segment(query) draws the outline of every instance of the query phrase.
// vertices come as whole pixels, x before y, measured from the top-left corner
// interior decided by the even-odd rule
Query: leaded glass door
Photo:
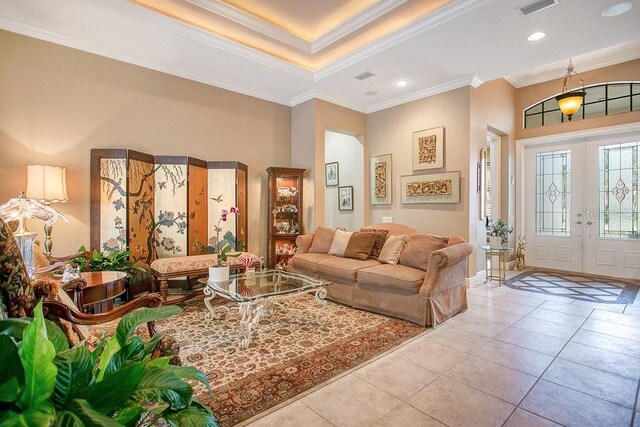
[[[523,196],[525,204],[525,221],[526,239],[528,243],[527,264],[533,267],[579,272],[583,269],[583,221],[584,143],[580,142],[527,147],[525,153],[525,192]]]
[[[586,167],[588,172],[586,176],[585,235],[585,271],[589,273],[609,276],[639,279],[640,273],[640,135],[611,138],[600,138],[586,143]]]

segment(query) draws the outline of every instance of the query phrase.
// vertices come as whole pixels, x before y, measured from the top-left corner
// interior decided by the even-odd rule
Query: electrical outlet
[[[381,218],[381,222],[384,223],[391,223],[393,222],[392,217],[388,216],[384,216]]]

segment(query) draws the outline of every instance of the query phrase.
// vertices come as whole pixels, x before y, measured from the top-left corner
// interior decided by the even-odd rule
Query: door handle
[[[579,220],[577,221],[576,222],[577,225],[581,225],[582,223],[583,222]]]
[[[593,222],[589,220],[588,222],[587,220],[587,225],[592,225],[593,223]]]

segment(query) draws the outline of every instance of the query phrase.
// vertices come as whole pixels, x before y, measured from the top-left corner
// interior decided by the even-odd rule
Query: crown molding
[[[465,14],[475,8],[493,0],[459,0],[451,4],[443,6],[426,17],[406,26],[405,27],[375,41],[354,51],[348,53],[343,57],[320,68],[314,72],[314,81],[317,81],[363,60],[397,44],[414,37],[421,33],[434,28],[443,23],[458,16]]]
[[[452,90],[471,85],[475,78],[475,76],[467,76],[458,79],[408,94],[386,101],[369,106],[366,110],[366,114],[375,112],[403,104],[421,99],[432,96]]]
[[[476,88],[480,86],[484,83],[484,80],[482,80],[476,76],[473,76],[472,81],[471,79],[470,85],[471,87]]]
[[[200,73],[177,68],[169,65],[118,49],[96,43],[81,40],[62,34],[39,28],[0,16],[0,28],[9,31],[95,54],[138,66],[206,84],[268,101],[288,106],[291,104],[289,99],[272,93],[259,90]]]
[[[147,14],[144,17],[145,24],[150,25],[159,30],[169,30],[177,34],[184,36],[202,43],[242,57],[307,80],[313,81],[313,74],[311,71],[299,66],[276,58],[241,44],[237,44],[224,38],[176,20],[163,14],[150,11],[150,10],[125,0],[119,2],[111,0],[85,0],[120,14],[124,14],[122,6],[133,6],[142,13]]]
[[[524,87],[564,77],[566,70],[566,61],[562,61],[562,68],[552,69],[544,71],[536,72],[536,70],[532,70],[525,73],[509,75],[504,78],[516,88]],[[590,60],[577,59],[580,57],[573,57],[574,63],[579,62],[579,70],[581,73],[633,60],[640,58],[640,50],[631,49],[625,52],[621,52],[617,55],[609,55],[604,58],[595,58]],[[529,77],[535,73],[535,77]]]
[[[340,98],[323,91],[315,89],[312,89],[294,97],[290,101],[290,106],[294,107],[307,101],[313,99],[318,99],[350,109],[356,111],[367,114],[367,112],[365,107],[351,103]]]
[[[335,27],[319,37],[311,43],[311,53],[315,53],[347,36],[391,11],[409,0],[380,0],[366,8],[351,18],[339,24]]]
[[[242,25],[288,45],[296,49],[302,50],[307,53],[312,53],[312,43],[304,38],[290,31],[284,29],[275,24],[256,17],[247,12],[220,1],[214,0],[186,0],[187,2],[216,14],[222,17]]]

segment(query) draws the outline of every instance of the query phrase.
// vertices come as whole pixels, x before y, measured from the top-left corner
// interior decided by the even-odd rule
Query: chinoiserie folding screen
[[[238,162],[209,162],[185,156],[156,156],[126,149],[92,149],[91,157],[91,249],[106,252],[130,249],[132,259],[149,263],[156,258],[204,254],[213,251],[215,245],[227,242],[235,249],[241,250],[247,246],[247,166]],[[221,211],[235,205],[240,211],[240,216],[230,215],[227,221],[220,223],[221,232],[216,233]],[[220,235],[220,242],[215,240]]]

